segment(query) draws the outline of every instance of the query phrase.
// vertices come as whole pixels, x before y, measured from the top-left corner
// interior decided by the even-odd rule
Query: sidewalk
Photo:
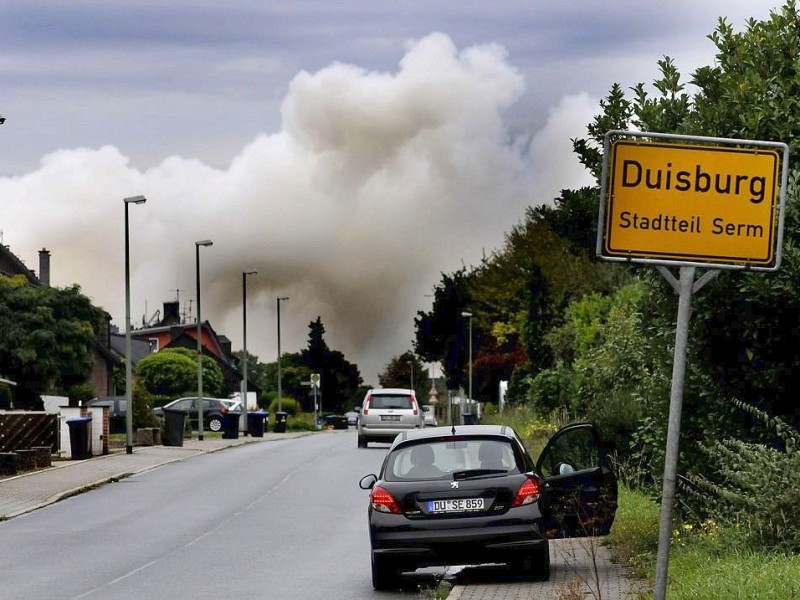
[[[241,436],[237,439],[227,439],[206,437],[203,441],[187,439],[182,447],[162,446],[136,446],[130,456],[123,451],[83,460],[73,460],[55,461],[52,467],[28,472],[0,480],[0,520],[15,517],[53,503],[92,487],[130,476],[164,464],[201,454],[220,450],[241,444],[292,438],[311,434],[307,432],[267,433],[262,437]]]
[[[517,581],[497,568],[471,568],[469,573],[458,577],[458,581],[467,580],[455,585],[446,600],[571,600],[586,598],[601,598],[605,600],[635,600],[645,588],[639,583],[629,579],[629,569],[613,562],[610,550],[603,544],[601,539],[581,538],[550,541],[551,575],[547,582]]]

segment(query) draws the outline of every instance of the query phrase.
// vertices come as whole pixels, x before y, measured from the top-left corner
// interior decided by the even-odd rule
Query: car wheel
[[[358,436],[358,443],[357,441],[358,448],[367,448],[367,444],[368,444],[367,440],[363,437],[362,436]]]
[[[400,587],[400,572],[392,562],[385,557],[379,557],[372,551],[372,579],[374,590],[383,590],[394,589]]]
[[[521,555],[510,563],[511,568],[517,575],[541,581],[547,581],[550,577],[550,563],[549,544],[539,549],[526,552]]]
[[[217,432],[221,431],[223,427],[223,423],[221,417],[214,416],[209,419],[208,428],[213,432]]]

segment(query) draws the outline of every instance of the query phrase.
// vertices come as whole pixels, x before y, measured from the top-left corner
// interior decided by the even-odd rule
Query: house
[[[168,347],[179,347],[197,350],[197,322],[185,322],[180,315],[178,300],[163,303],[163,316],[157,324],[133,330],[130,335],[139,344],[147,343],[150,353],[159,351]],[[222,370],[225,388],[232,391],[239,389],[242,379],[232,354],[232,343],[226,336],[218,334],[207,320],[201,323],[201,345],[203,354],[214,359]]]

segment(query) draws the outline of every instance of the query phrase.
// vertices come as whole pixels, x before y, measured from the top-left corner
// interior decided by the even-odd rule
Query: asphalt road
[[[378,470],[387,446],[357,449],[354,430],[260,444],[250,444],[173,463],[96,489],[0,524],[0,577],[3,599],[60,598],[66,599],[195,598],[295,598],[299,599],[376,598],[371,585],[366,515],[367,492],[357,487],[361,476]],[[380,594],[382,598],[419,596],[417,585],[431,583],[433,578],[415,577],[406,591]]]

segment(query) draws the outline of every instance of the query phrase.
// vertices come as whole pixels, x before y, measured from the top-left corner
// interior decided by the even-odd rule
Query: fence
[[[50,447],[52,452],[56,452],[58,448],[58,415],[40,412],[0,412],[0,452],[12,452],[18,450],[46,446]]]

